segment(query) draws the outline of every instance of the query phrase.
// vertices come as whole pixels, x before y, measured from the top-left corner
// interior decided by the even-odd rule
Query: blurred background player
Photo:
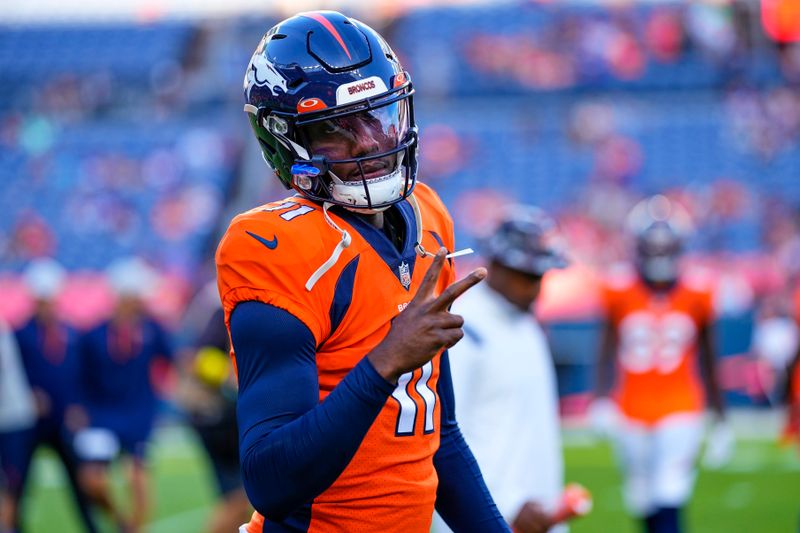
[[[155,364],[172,361],[172,352],[166,333],[145,308],[144,299],[155,287],[157,279],[148,266],[138,258],[119,260],[108,269],[107,276],[117,298],[112,317],[84,334],[80,341],[83,398],[88,416],[87,427],[76,436],[76,449],[85,463],[81,467],[81,481],[94,500],[128,531],[138,532],[147,519],[149,508],[148,470],[146,461],[147,447],[156,413],[157,399],[153,380]],[[109,462],[119,450],[131,459],[128,479],[132,506],[122,506],[114,502],[109,481]],[[123,509],[131,508],[126,518]]]
[[[782,433],[781,438],[784,443],[794,442],[796,445],[800,445],[800,350],[793,359],[787,366],[787,382],[785,387],[787,412],[786,410],[786,419]]]
[[[451,350],[451,369],[459,422],[467,442],[474,453],[501,514],[519,533],[532,533],[567,530],[564,526],[555,526],[553,520],[563,488],[563,465],[555,372],[551,354],[542,328],[533,316],[531,307],[539,295],[543,276],[551,269],[566,267],[567,262],[557,242],[555,222],[539,208],[516,206],[509,210],[491,236],[485,240],[482,252],[489,264],[486,282],[466,294],[454,304],[453,310],[464,317],[465,338]],[[436,531],[450,531],[439,520]]]
[[[244,490],[239,461],[239,444],[236,411],[237,391],[229,352],[230,348],[223,310],[220,304],[216,283],[211,283],[198,293],[186,311],[187,319],[196,324],[187,324],[187,329],[195,329],[194,349],[182,374],[183,379],[180,391],[180,400],[188,415],[189,421],[197,433],[210,461],[220,499],[206,528],[209,533],[224,533],[234,531],[243,523],[248,521],[252,510]]]
[[[711,293],[680,277],[679,260],[690,223],[688,216],[680,206],[660,195],[641,201],[632,211],[627,220],[636,244],[636,276],[613,278],[607,290],[607,323],[598,370],[596,397],[592,412],[595,424],[614,432],[625,479],[625,495],[630,511],[643,520],[649,533],[677,532],[681,530],[680,511],[691,495],[695,476],[695,463],[702,442],[704,405],[708,403],[716,418],[706,447],[712,464],[722,464],[732,451],[732,438],[723,423],[723,406],[715,370],[715,355],[711,335],[713,313]],[[611,387],[608,369],[613,366],[616,370],[613,406],[607,400]]]
[[[20,455],[25,453],[26,448],[33,439],[33,434],[36,422],[36,405],[20,357],[18,345],[12,331],[4,321],[0,320],[0,533],[13,533],[17,516],[17,507],[21,472],[16,469],[23,462]]]
[[[758,364],[756,375],[762,384],[765,398],[770,405],[777,406],[783,403],[789,386],[792,364],[797,354],[800,343],[800,329],[788,294],[781,292],[765,296],[758,307],[753,328],[750,350]]]
[[[24,274],[24,280],[29,292],[34,299],[34,314],[16,333],[21,358],[35,400],[38,416],[35,430],[28,434],[30,438],[15,454],[17,463],[9,468],[14,471],[7,474],[11,499],[9,511],[16,528],[22,532],[23,525],[18,512],[21,498],[33,456],[40,445],[46,445],[56,453],[63,465],[84,526],[90,533],[97,530],[90,513],[86,497],[79,486],[77,478],[77,460],[72,446],[74,434],[84,419],[84,413],[79,404],[80,371],[77,347],[78,333],[59,318],[56,300],[66,280],[66,271],[52,259],[42,259],[31,262]]]

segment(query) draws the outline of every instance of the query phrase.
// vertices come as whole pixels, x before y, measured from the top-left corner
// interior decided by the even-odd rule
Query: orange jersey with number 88
[[[608,286],[606,290],[607,319],[616,331],[617,339],[616,367],[617,375],[614,397],[621,411],[626,417],[647,424],[652,424],[670,414],[681,412],[697,412],[703,409],[704,397],[697,359],[698,333],[710,323],[713,315],[711,292],[694,289],[679,283],[670,291],[663,293],[654,292],[638,279]]]

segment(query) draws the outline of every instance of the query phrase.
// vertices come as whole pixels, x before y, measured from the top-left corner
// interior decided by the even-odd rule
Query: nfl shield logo
[[[407,291],[409,289],[411,282],[411,278],[409,265],[405,262],[403,262],[398,266],[399,274],[399,278],[401,283]]]

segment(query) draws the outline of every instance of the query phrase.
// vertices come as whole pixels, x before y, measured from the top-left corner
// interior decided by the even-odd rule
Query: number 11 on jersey
[[[424,410],[424,434],[428,434],[434,431],[434,411],[436,400],[436,395],[429,385],[429,381],[432,374],[432,362],[429,361],[416,371],[406,373],[400,376],[397,386],[391,396],[399,404],[399,411],[396,426],[396,436],[409,436],[414,434],[418,411]],[[414,388],[421,399],[423,404],[422,409],[418,405],[418,401],[410,395],[409,387],[414,378],[421,370],[421,375],[416,381]]]

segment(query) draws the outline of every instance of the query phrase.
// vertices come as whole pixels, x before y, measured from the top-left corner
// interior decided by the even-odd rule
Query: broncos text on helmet
[[[245,108],[266,161],[284,185],[313,200],[364,210],[380,210],[408,196],[416,182],[418,136],[414,118],[411,80],[388,45],[376,31],[359,21],[332,11],[316,11],[298,14],[277,24],[266,33],[253,54],[244,77]]]

